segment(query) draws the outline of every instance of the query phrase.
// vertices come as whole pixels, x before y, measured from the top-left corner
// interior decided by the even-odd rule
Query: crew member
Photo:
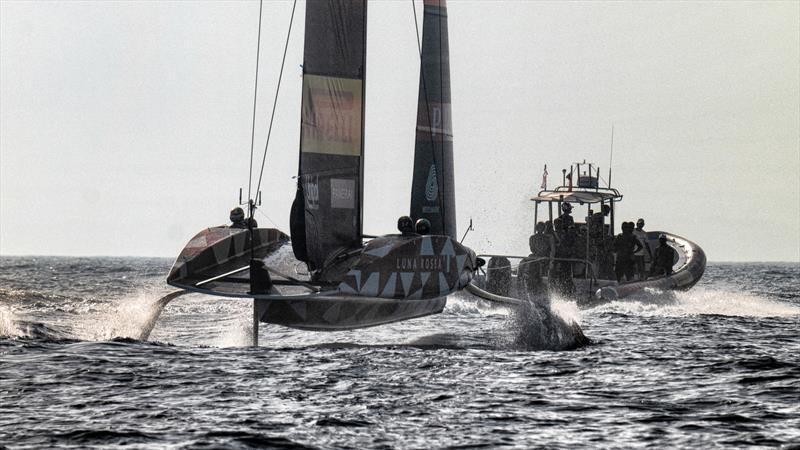
[[[613,275],[613,236],[606,235],[605,228],[605,217],[609,215],[611,206],[603,204],[599,212],[593,214],[587,218],[588,223],[587,225],[590,243],[590,259],[595,265],[597,272],[597,276],[603,279],[610,279]]]
[[[559,217],[565,230],[568,229],[569,226],[574,225],[574,220],[572,216],[571,217],[572,205],[566,202],[562,204],[561,208],[563,212]]]
[[[430,233],[431,226],[429,221],[425,218],[421,218],[416,221],[415,226],[415,230],[417,234],[422,235],[426,235]]]
[[[645,224],[644,219],[639,218],[636,223],[636,228],[633,232],[636,237],[640,242],[644,248],[634,254],[636,269],[639,280],[646,280],[645,255],[648,261],[652,261],[652,253],[649,245],[647,241],[647,234],[643,228]]]
[[[545,233],[546,226],[544,222],[538,222],[535,230],[535,234],[530,237],[529,242],[531,253],[530,257],[533,258],[532,267],[534,267],[533,272],[540,276],[547,271],[555,254],[555,240],[553,236]]]
[[[230,228],[241,228],[246,229],[248,227],[243,210],[239,207],[236,207],[230,211],[230,217],[231,222]]]
[[[598,266],[599,273],[598,278],[608,280],[614,279],[615,275],[614,270],[614,247],[615,237],[606,234],[602,234],[600,239],[599,248],[599,255]]]
[[[572,262],[567,260],[574,257],[574,249],[576,242],[576,238],[575,225],[567,227],[560,242],[556,247],[556,259],[550,272],[551,286],[564,295],[571,295],[574,291],[574,286],[572,278]]]
[[[585,226],[577,226],[576,242],[574,248],[574,258],[583,261],[587,260],[587,234]],[[575,262],[573,265],[573,274],[578,274],[585,278],[589,278],[588,269],[586,264],[582,262]]]
[[[614,249],[616,253],[615,274],[618,282],[622,281],[623,274],[628,281],[633,280],[635,264],[634,259],[634,254],[638,251],[642,249],[642,245],[639,241],[633,234],[634,224],[631,222],[623,222],[622,227],[622,233],[616,236],[614,244]]]
[[[658,275],[664,275],[668,276],[674,273],[672,269],[674,262],[677,258],[677,252],[667,244],[667,237],[663,234],[659,236],[659,245],[653,253],[653,257],[650,274],[651,276]]]
[[[553,220],[554,233],[554,237],[558,246],[563,241],[565,232],[565,228],[562,219],[559,217]]]
[[[248,216],[247,221],[248,226],[254,229],[258,228],[258,224],[255,218],[253,217],[249,217]]]
[[[609,215],[611,207],[605,204],[601,206],[601,211],[593,214],[590,218],[589,229],[589,233],[591,238],[596,239],[605,233],[605,217]]]
[[[401,216],[398,220],[397,225],[398,229],[403,236],[412,236],[416,235],[414,228],[414,224],[412,219],[408,216]]]
[[[558,242],[558,238],[556,235],[553,222],[549,220],[545,222],[545,234],[550,236],[553,237],[553,238],[556,243]]]

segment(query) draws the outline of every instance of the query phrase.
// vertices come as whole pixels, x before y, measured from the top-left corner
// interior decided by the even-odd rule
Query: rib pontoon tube
[[[704,252],[697,244],[682,237],[665,232],[653,231],[647,233],[647,242],[652,250],[658,246],[658,237],[663,234],[667,237],[668,243],[677,253],[678,257],[673,266],[673,273],[669,276],[641,281],[625,283],[614,286],[608,286],[598,289],[595,294],[598,299],[611,300],[623,298],[647,288],[653,288],[661,290],[686,290],[692,287],[703,275],[706,264],[706,257]]]

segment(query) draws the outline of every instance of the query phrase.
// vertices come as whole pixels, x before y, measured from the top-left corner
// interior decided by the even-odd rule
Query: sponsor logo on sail
[[[330,179],[331,187],[331,207],[336,208],[351,209],[355,208],[355,180],[349,179]]]
[[[314,175],[302,175],[302,181],[306,204],[306,209],[314,210],[319,209],[319,193],[318,176]]]
[[[435,164],[432,164],[430,167],[426,184],[425,196],[428,201],[432,202],[436,200],[438,196],[438,184]]]
[[[432,116],[431,133],[435,138],[437,131],[441,132],[442,128],[442,114],[441,107],[437,106],[433,106],[432,111]]]
[[[303,84],[302,131],[301,152],[329,154],[348,156],[361,156],[363,99],[362,94],[362,80],[305,74]]]

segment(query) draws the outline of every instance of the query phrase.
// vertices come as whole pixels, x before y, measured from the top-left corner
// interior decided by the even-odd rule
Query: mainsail
[[[421,53],[421,62],[416,139],[411,204],[411,215],[414,219],[425,218],[431,222],[431,234],[441,234],[456,238],[452,128],[451,117],[450,82],[447,13],[445,0],[424,0],[424,14]]]
[[[308,263],[310,270],[322,269],[327,257],[339,249],[360,248],[362,236],[364,88],[366,49],[366,0],[317,0],[307,2],[306,7],[300,152],[297,194],[292,208],[290,221],[293,250],[297,258]]]

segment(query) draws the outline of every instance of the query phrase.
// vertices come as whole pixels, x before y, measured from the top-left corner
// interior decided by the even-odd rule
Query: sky
[[[710,261],[800,261],[800,2],[570,2],[450,0],[448,5],[457,209],[460,234],[472,218],[475,229],[464,242],[479,253],[528,254],[527,239],[533,229],[533,196],[538,190],[544,164],[548,166],[551,186],[570,163],[584,160],[598,164],[605,179],[610,160],[611,130],[614,126],[612,184],[623,193],[616,220],[646,219],[647,229],[673,232],[700,244]],[[0,255],[176,256],[188,240],[202,228],[226,223],[229,210],[237,204],[239,188],[248,189],[259,3],[255,2],[21,2],[1,0],[0,5]],[[365,161],[365,234],[394,233],[396,220],[409,209],[419,65],[411,1],[371,1],[368,22]],[[256,216],[262,226],[275,226],[288,232],[289,209],[294,196],[298,152],[304,5],[298,1],[261,189],[263,204]],[[291,1],[264,1],[255,141],[257,179],[292,7]]]

